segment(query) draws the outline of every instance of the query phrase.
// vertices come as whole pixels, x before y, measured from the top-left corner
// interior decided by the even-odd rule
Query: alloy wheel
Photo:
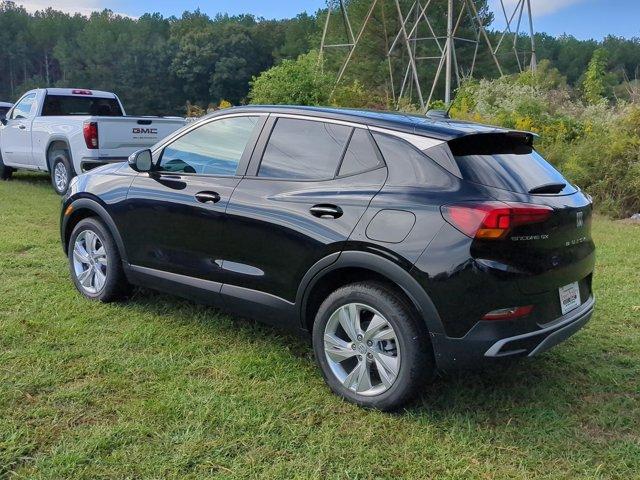
[[[75,274],[81,289],[90,294],[95,294],[101,291],[106,282],[108,261],[106,249],[102,240],[97,233],[91,230],[83,230],[76,238],[73,250],[73,265]]]
[[[324,350],[327,361],[333,374],[344,387],[359,395],[368,396],[380,395],[389,389],[394,383],[400,370],[401,354],[397,335],[389,321],[380,313],[370,306],[359,303],[349,303],[337,309],[330,317],[325,328],[324,337]]]
[[[66,190],[68,181],[68,174],[67,169],[63,162],[58,162],[54,169],[54,180],[56,187],[58,191],[63,192]]]

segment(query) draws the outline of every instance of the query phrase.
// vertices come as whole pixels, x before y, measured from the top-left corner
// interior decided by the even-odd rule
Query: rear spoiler
[[[447,142],[454,156],[461,156],[477,154],[484,154],[489,155],[523,149],[533,150],[534,139],[539,136],[531,132],[521,131],[506,131],[483,132],[475,133],[459,137],[451,140]]]

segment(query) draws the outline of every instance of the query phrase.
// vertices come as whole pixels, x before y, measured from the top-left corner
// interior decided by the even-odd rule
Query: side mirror
[[[147,172],[151,171],[153,166],[152,155],[151,150],[147,149],[143,149],[135,152],[129,156],[128,161],[129,166],[134,170],[138,172]]]
[[[8,122],[6,117],[3,113],[3,115],[0,115],[0,123],[5,126],[6,126]]]

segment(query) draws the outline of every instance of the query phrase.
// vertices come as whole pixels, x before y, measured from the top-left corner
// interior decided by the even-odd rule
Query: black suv
[[[567,338],[589,321],[594,304],[591,286],[595,255],[590,233],[592,206],[590,198],[566,180],[534,150],[533,134],[435,117],[334,109],[293,107],[243,107],[220,111],[180,130],[151,149],[132,154],[128,164],[110,164],[75,178],[63,204],[61,222],[62,242],[76,288],[88,298],[107,301],[125,296],[131,285],[142,285],[206,302],[280,326],[310,333],[319,367],[332,391],[357,404],[382,409],[395,409],[415,396],[434,373],[493,359],[537,355]]]

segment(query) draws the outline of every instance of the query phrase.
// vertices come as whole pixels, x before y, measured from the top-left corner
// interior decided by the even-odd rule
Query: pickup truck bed
[[[76,117],[40,117],[35,119],[32,124],[33,160],[45,158],[46,146],[53,140],[58,140],[63,133],[71,148],[71,156],[76,174],[78,174],[107,163],[125,161],[130,154],[138,150],[149,147],[186,124],[182,118],[137,117],[129,116],[78,116]],[[97,125],[98,148],[87,148],[84,132],[84,125]]]

